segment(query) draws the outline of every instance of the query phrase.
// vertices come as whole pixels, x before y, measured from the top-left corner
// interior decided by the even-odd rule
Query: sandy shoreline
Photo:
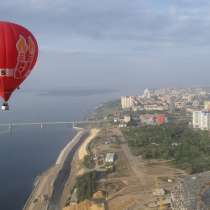
[[[81,143],[87,139],[89,138],[85,137],[89,134],[89,130],[81,129],[75,129],[78,131],[77,133],[69,143],[63,148],[58,157],[54,165],[51,167],[46,171],[36,180],[36,184],[25,205],[22,210],[46,210],[50,209],[54,210],[58,210],[58,209],[55,204],[51,205],[52,201],[52,198],[54,198],[56,193],[57,187],[61,188],[57,191],[62,191],[61,186],[63,186],[65,180],[62,180],[68,171],[70,171],[70,163],[76,150],[80,147]],[[62,182],[61,184],[59,183]]]
[[[91,141],[92,140],[96,137],[100,130],[98,129],[91,129],[90,132],[89,136],[84,140],[80,147],[78,152],[79,160],[81,160],[88,154],[87,147],[88,145]]]

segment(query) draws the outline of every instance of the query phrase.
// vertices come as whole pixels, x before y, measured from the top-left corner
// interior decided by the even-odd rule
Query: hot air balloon
[[[31,72],[37,60],[38,54],[38,46],[37,42],[35,38],[30,31],[23,27],[17,24],[9,22],[0,21],[0,96],[3,98],[4,102],[2,106],[3,111],[9,109],[8,101],[11,95],[20,85],[28,76]]]

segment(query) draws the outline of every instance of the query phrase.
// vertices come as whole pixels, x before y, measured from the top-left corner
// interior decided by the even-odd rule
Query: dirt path
[[[170,191],[172,184],[165,182],[160,181],[160,186],[157,181],[159,178],[164,177],[172,179],[176,179],[177,174],[183,174],[183,171],[170,166],[167,161],[154,160],[148,161],[150,160],[145,160],[139,157],[132,155],[127,143],[121,145],[121,149],[125,158],[126,164],[128,164],[130,169],[130,174],[126,177],[120,177],[116,179],[122,182],[126,185],[122,189],[117,192],[113,193],[109,196],[108,206],[110,210],[140,210],[151,209],[147,205],[150,203],[157,202],[158,198],[153,195],[153,191],[157,188],[162,188],[166,189]],[[122,135],[120,133],[121,139],[122,137],[123,142],[127,142]],[[111,178],[109,181],[111,182]]]

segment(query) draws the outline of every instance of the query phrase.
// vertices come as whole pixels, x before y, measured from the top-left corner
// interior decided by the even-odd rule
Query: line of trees
[[[185,124],[178,125],[170,124],[169,125],[149,127],[133,128],[127,128],[123,129],[124,135],[128,141],[129,146],[134,155],[142,155],[143,158],[148,159],[161,159],[172,160],[179,168],[187,170],[189,173],[193,173],[202,172],[210,169],[210,139],[208,131],[196,131],[191,129]]]
[[[75,187],[77,188],[77,193],[79,203],[80,202],[85,200],[86,199],[91,199],[93,194],[96,190],[96,171],[93,171],[89,172],[84,174],[84,175],[77,177],[76,183]]]

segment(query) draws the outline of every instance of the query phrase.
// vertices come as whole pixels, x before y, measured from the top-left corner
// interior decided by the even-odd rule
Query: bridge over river
[[[56,125],[69,125],[73,127],[73,128],[78,126],[78,127],[82,125],[86,125],[97,124],[108,123],[112,121],[104,120],[94,120],[96,121],[90,120],[82,120],[80,121],[51,121],[33,122],[18,122],[4,123],[0,123],[0,128],[6,128],[10,130],[13,128],[23,126],[40,126],[38,127],[43,128],[47,126]]]

